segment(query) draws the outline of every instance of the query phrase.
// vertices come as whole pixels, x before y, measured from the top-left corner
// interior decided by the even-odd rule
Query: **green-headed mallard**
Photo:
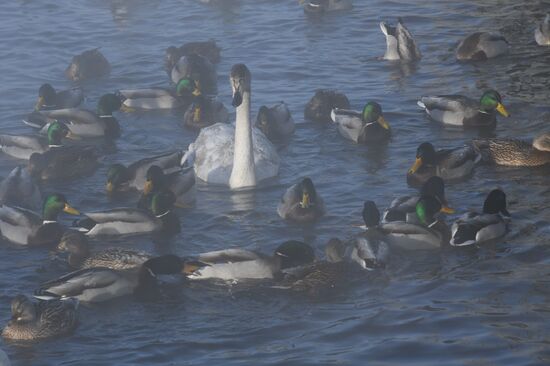
[[[289,187],[281,199],[277,209],[278,214],[283,219],[302,223],[315,221],[325,214],[325,207],[323,199],[318,194],[310,178],[306,177],[300,181],[300,182]]]
[[[304,11],[307,13],[317,14],[321,14],[327,12],[336,11],[349,10],[353,8],[352,0],[299,0],[299,2],[303,7]]]
[[[18,207],[6,205],[0,206],[0,231],[3,237],[14,244],[34,246],[49,245],[58,243],[63,233],[63,227],[57,221],[58,215],[62,212],[78,216],[79,212],[70,206],[63,195],[59,194],[51,194],[46,197],[43,205],[42,216],[32,211]]]
[[[159,257],[151,258],[140,266],[121,270],[116,270],[103,267],[97,267],[78,270],[51,281],[42,284],[40,289],[36,292],[35,297],[41,299],[74,298],[84,302],[95,303],[106,301],[119,297],[134,294],[146,296],[151,295],[156,296],[158,293],[156,275],[188,274],[202,265],[195,261],[191,262],[174,255],[165,255]]]
[[[103,137],[114,138],[120,136],[120,127],[117,120],[113,117],[112,113],[119,110],[121,106],[121,101],[116,95],[111,93],[103,95],[99,100],[97,107],[97,113],[84,109],[75,108],[46,111],[36,111],[31,114],[23,122],[32,127],[41,129],[42,134],[47,132],[49,124],[57,120],[65,122],[70,131],[73,136],[85,138],[98,137]]]
[[[11,319],[2,331],[2,336],[7,339],[16,340],[39,340],[49,338],[62,336],[70,333],[77,327],[77,315],[78,301],[70,299],[64,300],[57,300],[41,301],[34,303],[24,295],[18,295],[12,300],[11,307],[11,311],[12,315]]]
[[[63,123],[54,120],[49,126],[47,130],[47,139],[41,136],[27,135],[0,135],[0,149],[6,154],[19,159],[28,160],[33,153],[44,153],[51,148],[61,146],[63,138],[71,136],[68,127]]]
[[[74,230],[67,230],[63,235],[57,247],[58,251],[68,252],[68,263],[71,267],[78,268],[84,268],[103,267],[117,270],[138,267],[152,257],[149,253],[123,248],[110,248],[96,252],[91,252],[87,237],[81,232]]]
[[[279,275],[282,270],[307,264],[313,262],[315,257],[313,248],[307,244],[302,242],[291,240],[280,245],[274,252],[272,256],[252,251],[235,248],[203,253],[196,258],[201,262],[209,265],[197,270],[187,277],[193,280],[216,279],[229,281],[233,280],[256,279],[271,279]]]
[[[376,102],[371,101],[366,104],[361,112],[341,109],[336,108],[332,110],[331,117],[333,121],[337,126],[339,133],[345,138],[353,141],[357,143],[370,143],[381,142],[389,139],[391,135],[391,130],[389,125],[384,118],[381,106]]]
[[[449,244],[456,246],[464,246],[481,243],[499,238],[505,235],[507,230],[507,224],[504,217],[509,218],[510,214],[506,208],[506,195],[501,189],[495,189],[490,192],[485,201],[483,206],[483,210],[481,214],[472,211],[468,212],[459,218],[452,226],[452,236]]]
[[[475,165],[481,160],[481,156],[470,146],[466,145],[462,147],[450,149],[444,149],[436,151],[431,143],[426,142],[419,145],[417,149],[415,162],[407,173],[407,183],[412,186],[419,186],[424,183],[432,176],[440,176],[445,182],[450,182],[462,179],[468,177],[472,172]]]
[[[195,177],[193,168],[188,168],[184,171],[177,171],[168,175],[163,172],[162,168],[153,164],[147,171],[146,176],[146,180],[142,195],[136,207],[148,210],[151,206],[151,201],[154,195],[165,190],[171,191],[175,197],[174,205],[178,207],[186,207],[194,201],[195,197]]]
[[[396,60],[411,61],[420,60],[422,56],[409,30],[405,27],[401,18],[399,18],[395,28],[384,22],[380,22],[380,28],[386,38],[386,51],[383,57],[386,60]]]
[[[509,43],[500,33],[476,32],[469,35],[460,42],[455,52],[456,59],[460,61],[476,61],[485,60],[496,57],[500,55],[508,53],[509,49]]]
[[[535,39],[537,44],[541,46],[550,46],[550,13],[545,15],[545,17],[543,21],[538,25],[537,26],[535,30]]]
[[[40,190],[25,167],[19,166],[11,171],[7,177],[0,182],[0,204],[21,207],[34,211],[39,210],[42,206],[42,199]]]
[[[191,53],[180,58],[170,72],[170,76],[173,83],[177,84],[181,79],[186,78],[191,79],[195,81],[202,94],[209,95],[217,95],[217,74],[215,69],[211,62],[206,58],[197,54]]]
[[[41,180],[69,180],[92,174],[98,168],[98,161],[99,153],[95,146],[78,146],[63,146],[54,148],[42,153],[33,153],[30,157],[28,163],[28,170],[33,178]]]
[[[175,199],[174,193],[168,191],[162,191],[157,193],[152,197],[150,211],[137,208],[117,208],[106,211],[85,213],[86,218],[77,221],[75,225],[88,236],[109,236],[131,234],[142,234],[160,231],[169,234],[173,234],[180,231],[180,224],[178,218],[172,209]]]
[[[472,127],[479,127],[494,128],[496,125],[496,111],[505,117],[509,117],[509,114],[502,103],[502,99],[499,93],[493,90],[487,90],[481,97],[479,102],[467,97],[459,95],[426,96],[421,98],[417,103],[428,115],[433,120],[451,126],[463,127],[467,128]]]
[[[165,54],[165,68],[169,73],[174,66],[180,59],[182,57],[193,53],[198,54],[208,59],[212,64],[216,64],[220,62],[221,58],[220,54],[222,50],[216,44],[215,40],[211,40],[207,41],[188,42],[179,47],[171,46],[166,49]]]
[[[315,91],[315,95],[309,100],[304,109],[304,118],[310,120],[318,122],[331,122],[331,113],[334,108],[342,109],[350,109],[350,104],[348,99],[344,94],[334,90],[324,89],[320,89]]]
[[[518,139],[474,139],[472,142],[473,147],[481,154],[483,161],[500,165],[511,166],[538,166],[550,163],[550,133],[545,132],[534,138],[532,143]]]
[[[109,63],[102,53],[97,49],[88,50],[72,58],[71,62],[65,71],[65,76],[71,80],[78,81],[88,79],[98,78],[110,74],[111,67]]]
[[[147,172],[150,167],[154,165],[162,168],[165,174],[170,174],[177,171],[181,171],[182,158],[184,157],[184,151],[179,150],[177,151],[169,152],[155,156],[142,159],[130,164],[127,167],[121,164],[114,164],[108,169],[106,188],[107,192],[125,191],[132,188],[143,192],[147,178]]]
[[[203,95],[199,95],[194,98],[191,104],[184,113],[183,120],[184,126],[195,129],[200,129],[218,123],[224,123],[228,122],[229,116],[228,111],[221,101],[216,98]]]
[[[35,106],[35,110],[48,110],[70,108],[78,107],[84,99],[83,93],[81,88],[74,88],[57,92],[50,83],[44,83],[39,89],[39,95],[38,100]]]
[[[261,106],[258,112],[255,125],[264,133],[267,138],[273,142],[285,140],[293,134],[295,130],[295,124],[287,105],[283,101],[270,107],[265,106]]]

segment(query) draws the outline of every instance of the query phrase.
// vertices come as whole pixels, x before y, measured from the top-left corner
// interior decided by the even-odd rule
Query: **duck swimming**
[[[160,166],[152,165],[147,171],[146,176],[146,180],[142,195],[136,207],[148,210],[151,206],[152,197],[158,193],[167,190],[171,192],[175,197],[174,205],[178,207],[188,207],[195,199],[195,176],[193,168],[187,168],[184,172],[178,171],[169,175],[165,174]]]
[[[315,92],[313,97],[309,100],[304,109],[304,118],[310,120],[318,122],[331,122],[331,113],[334,108],[342,109],[350,109],[350,104],[348,99],[345,95],[334,90],[324,89],[320,89]]]
[[[293,185],[287,189],[278,206],[277,211],[280,217],[284,219],[301,223],[312,222],[324,215],[325,211],[325,207],[323,199],[318,194],[310,178],[306,177],[298,183]]]
[[[287,105],[283,101],[270,107],[265,106],[261,106],[257,114],[255,126],[262,131],[269,140],[273,142],[282,141],[290,137],[295,132],[295,124]]]
[[[425,183],[430,177],[435,176],[441,177],[444,181],[448,182],[462,179],[468,177],[472,172],[476,164],[481,160],[481,156],[470,146],[466,145],[465,146],[451,149],[444,149],[436,151],[432,144],[428,142],[423,142],[417,149],[415,162],[409,170],[407,174],[407,183],[412,186],[419,186]]]
[[[456,59],[460,61],[476,61],[485,60],[499,56],[508,53],[509,49],[509,43],[500,33],[476,32],[469,35],[460,42],[455,52]]]
[[[0,206],[0,231],[3,237],[14,244],[34,246],[56,245],[59,241],[63,233],[64,229],[57,221],[58,215],[63,212],[73,215],[79,215],[79,212],[68,204],[65,197],[60,194],[50,194],[45,198],[42,212],[42,216],[32,211],[15,206],[5,205]]]
[[[174,84],[178,84],[179,81],[184,78],[194,80],[201,93],[207,95],[217,95],[217,74],[215,68],[209,60],[202,56],[192,53],[180,58],[170,72],[171,79]]]
[[[47,130],[47,139],[41,136],[27,135],[0,135],[0,149],[7,155],[20,159],[28,160],[33,153],[44,153],[51,148],[62,146],[62,140],[67,137],[72,137],[68,128],[64,123],[54,121],[49,126]]]
[[[24,295],[18,295],[12,300],[11,307],[12,317],[2,332],[2,337],[13,340],[39,340],[48,338],[59,337],[70,333],[77,327],[77,315],[78,301],[69,299],[64,301],[59,300],[41,301],[34,303]]]
[[[224,123],[228,122],[229,116],[227,109],[217,98],[200,95],[194,98],[191,104],[187,109],[184,115],[183,120],[184,126],[194,129],[201,129],[212,125],[216,123]]]
[[[231,189],[235,189],[256,186],[258,182],[278,175],[280,160],[277,151],[270,141],[258,129],[253,128],[250,118],[251,90],[251,76],[247,67],[243,63],[232,66],[230,77],[231,84],[233,91],[233,104],[236,108],[236,120],[235,127],[229,124],[218,123],[212,126],[202,129],[196,140],[189,147],[187,157],[194,165],[195,173],[197,177],[208,183],[228,185]]]
[[[532,143],[518,139],[474,139],[472,142],[473,147],[480,153],[484,162],[507,166],[538,166],[550,163],[550,133],[546,132],[540,134],[533,139]]]
[[[383,116],[381,106],[376,102],[371,101],[366,104],[361,112],[341,109],[336,108],[332,110],[331,117],[333,121],[337,126],[339,133],[345,138],[353,141],[357,143],[372,143],[387,140],[391,137],[391,130],[389,125]]]
[[[543,46],[550,46],[550,13],[545,15],[545,17],[543,21],[536,27],[535,32],[535,40],[538,45]]]
[[[431,119],[442,124],[452,126],[460,126],[465,128],[474,127],[481,127],[494,128],[496,125],[496,112],[505,117],[509,117],[510,115],[502,103],[502,99],[499,93],[493,90],[488,90],[483,93],[479,102],[464,96],[458,95],[427,96],[421,98],[417,104],[426,112]]]
[[[104,55],[97,49],[87,50],[80,54],[73,57],[71,62],[65,71],[65,75],[69,80],[78,81],[88,79],[98,78],[110,74],[111,67]]]
[[[32,178],[28,170],[25,167],[19,166],[13,169],[6,178],[0,182],[0,205],[7,205],[20,207],[35,211],[39,210],[42,206],[42,202],[43,202],[40,190]]]
[[[422,56],[409,30],[405,27],[401,18],[399,18],[395,28],[384,22],[380,22],[380,28],[386,39],[386,51],[383,57],[386,60],[394,60],[413,61],[420,60]]]
[[[38,100],[35,106],[35,110],[46,110],[70,108],[78,107],[84,99],[82,89],[78,88],[74,88],[57,92],[48,82],[40,86],[38,93],[39,95]]]
[[[452,227],[452,236],[450,242],[451,246],[466,246],[481,243],[499,238],[505,235],[507,230],[507,225],[505,219],[510,217],[510,213],[506,210],[506,195],[501,189],[495,189],[490,192],[485,201],[483,206],[483,210],[481,214],[471,211],[466,213],[455,222]]]
[[[353,8],[352,0],[299,0],[300,5],[302,5],[306,13],[310,13],[317,14],[334,11],[338,11],[349,10]]]
[[[182,57],[194,53],[206,58],[213,64],[219,63],[221,59],[221,48],[216,44],[215,40],[210,40],[208,41],[188,42],[179,47],[171,46],[166,49],[165,56],[165,68],[169,73],[174,66],[180,59]]]

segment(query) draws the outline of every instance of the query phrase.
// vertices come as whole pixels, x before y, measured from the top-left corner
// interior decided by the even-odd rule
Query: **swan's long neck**
[[[229,182],[230,188],[240,188],[254,186],[256,185],[256,180],[253,149],[252,134],[252,126],[250,120],[250,91],[242,92],[242,104],[236,108],[236,121],[234,145],[234,155],[233,166]]]

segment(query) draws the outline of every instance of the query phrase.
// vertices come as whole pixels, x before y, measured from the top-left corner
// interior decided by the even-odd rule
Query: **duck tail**
[[[181,168],[186,166],[191,167],[194,165],[195,153],[193,144],[190,144],[188,150],[184,153],[182,158],[181,159],[180,164]]]
[[[420,100],[418,102],[417,100],[417,105],[421,108],[425,110],[426,109],[426,105]]]

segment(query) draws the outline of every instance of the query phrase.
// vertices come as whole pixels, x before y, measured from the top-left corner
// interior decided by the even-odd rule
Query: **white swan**
[[[280,159],[275,148],[262,132],[252,126],[250,117],[251,97],[251,75],[247,67],[243,64],[238,64],[231,67],[230,80],[233,92],[233,104],[236,108],[236,122],[235,126],[223,123],[218,123],[207,128],[203,128],[194,143],[190,144],[186,158],[193,163],[196,176],[207,183],[228,185],[232,189],[257,186],[257,182],[278,175]]]

